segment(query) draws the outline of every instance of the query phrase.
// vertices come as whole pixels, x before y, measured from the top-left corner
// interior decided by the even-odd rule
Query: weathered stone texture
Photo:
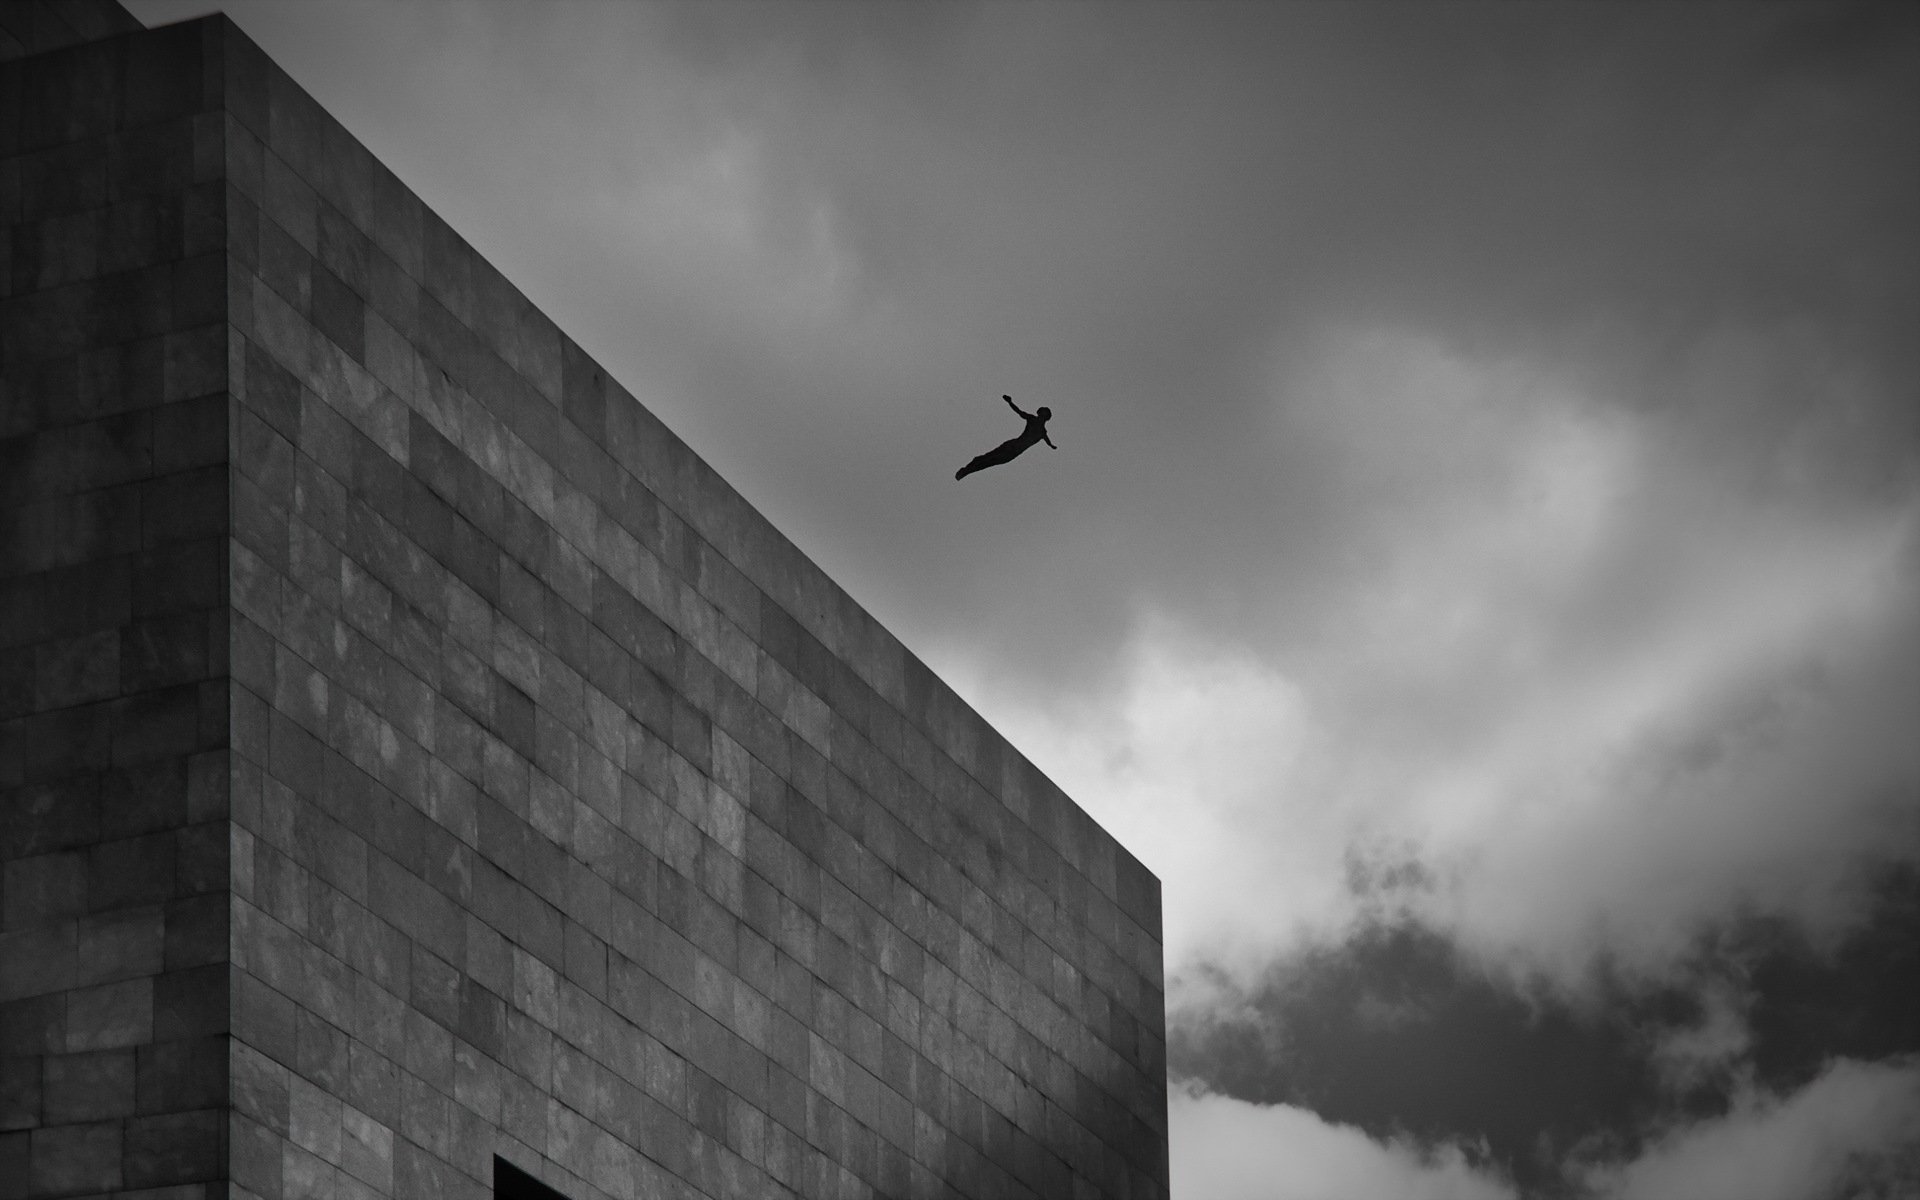
[[[53,1196],[181,1185],[184,1198],[223,1178],[227,1079],[228,899],[228,454],[220,30],[202,25],[81,42],[115,30],[110,13],[91,5],[11,7],[0,21],[21,48],[62,47],[0,64],[0,451],[0,1057],[0,1196]]]
[[[1167,1192],[1159,884],[595,364],[222,17],[58,53],[120,56],[85,68],[130,90],[117,102],[35,101],[62,132],[8,130],[9,179],[54,179],[32,156],[98,170],[100,183],[9,184],[8,401],[5,576],[6,918],[8,996],[0,1164],[31,1162],[33,1196],[203,1178],[189,1147],[222,1136],[233,1196],[487,1196],[497,1153],[578,1199],[700,1196],[1155,1197]],[[136,110],[179,125],[170,159],[141,149],[140,189],[114,183],[116,125]],[[3,68],[11,76],[60,79],[40,55]]]

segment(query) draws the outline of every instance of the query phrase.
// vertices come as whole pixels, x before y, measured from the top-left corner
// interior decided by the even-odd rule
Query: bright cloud
[[[1464,359],[1418,338],[1379,335],[1338,343],[1289,388],[1310,398],[1288,416],[1290,436],[1347,463],[1355,492],[1392,496],[1391,479],[1412,478],[1399,502],[1381,503],[1311,627],[1338,631],[1329,644],[1221,644],[1161,616],[1141,622],[1107,694],[1070,706],[994,690],[957,655],[940,668],[1163,877],[1172,971],[1204,960],[1247,978],[1278,956],[1388,905],[1421,917],[1487,956],[1575,983],[1602,958],[1653,973],[1672,969],[1705,926],[1748,908],[1787,914],[1818,935],[1845,927],[1861,866],[1911,849],[1916,831],[1901,786],[1920,778],[1920,750],[1909,734],[1920,708],[1920,661],[1913,653],[1915,503],[1826,510],[1751,494],[1661,418],[1596,405],[1546,373]]]
[[[1173,961],[1202,951],[1256,962],[1271,951],[1276,936],[1285,941],[1331,929],[1343,914],[1337,847],[1351,834],[1353,815],[1327,806],[1289,806],[1284,798],[1303,794],[1302,774],[1320,753],[1300,689],[1249,654],[1230,654],[1184,637],[1173,627],[1153,626],[1134,643],[1121,688],[1111,702],[1068,715],[1028,710],[998,726],[1018,733],[1029,754],[1164,879],[1164,931]],[[965,694],[978,696],[987,690],[960,662],[942,671]]]
[[[1586,1162],[1574,1172],[1594,1200],[1797,1200],[1836,1195],[1883,1198],[1907,1196],[1920,1181],[1920,1066],[1905,1060],[1879,1064],[1840,1060],[1799,1090],[1780,1097],[1745,1089],[1724,1116],[1672,1128],[1630,1159]],[[1170,1098],[1173,1196],[1178,1200],[1323,1200],[1358,1196],[1377,1200],[1509,1200],[1517,1194],[1511,1182],[1477,1164],[1469,1146],[1423,1147],[1401,1139],[1378,1139],[1295,1106],[1254,1104],[1183,1087]]]
[[[1172,1194],[1178,1200],[1342,1200],[1347,1197],[1366,1197],[1370,1200],[1513,1200],[1516,1194],[1501,1178],[1473,1166],[1461,1148],[1448,1145],[1429,1151],[1401,1141],[1380,1142],[1351,1127],[1328,1123],[1307,1110],[1285,1105],[1256,1105],[1218,1095],[1176,1090],[1170,1099]]]
[[[1784,1097],[1742,1094],[1726,1116],[1673,1131],[1629,1164],[1589,1168],[1586,1181],[1604,1200],[1797,1200],[1842,1194],[1859,1197],[1911,1196],[1920,1184],[1920,1067],[1910,1061],[1876,1064],[1840,1060],[1799,1091]]]

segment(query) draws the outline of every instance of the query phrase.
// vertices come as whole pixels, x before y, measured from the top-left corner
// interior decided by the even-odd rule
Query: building
[[[571,1197],[1164,1197],[1168,1191],[1159,883],[564,335],[223,16],[147,30],[108,0],[42,1],[0,9],[0,621],[0,1197]]]

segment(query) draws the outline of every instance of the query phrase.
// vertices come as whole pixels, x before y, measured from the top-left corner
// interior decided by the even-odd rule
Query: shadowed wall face
[[[210,354],[165,351],[160,374],[206,359],[218,539],[199,691],[215,771],[201,807],[216,818],[218,887],[231,893],[230,985],[207,1009],[231,1036],[226,1170],[239,1195],[486,1196],[498,1155],[572,1196],[1165,1196],[1167,1167],[1158,883],[592,362],[222,18],[115,42],[122,76],[190,74],[208,105],[184,154],[220,197],[213,227]],[[115,769],[122,694],[70,689],[63,667],[8,726],[9,813],[20,813],[21,861],[83,851],[105,833],[64,829],[32,787]],[[67,325],[60,280],[38,276],[9,298],[7,342],[95,355],[116,315]],[[40,385],[10,448],[37,478],[79,478],[54,434],[86,410]],[[39,954],[48,927],[73,944],[97,897],[36,883],[9,953]],[[131,625],[142,589],[126,584],[127,604],[72,632],[9,615],[7,653],[64,662],[58,640]],[[35,614],[72,590],[34,532],[7,577]],[[32,1155],[62,1123],[34,1096],[7,1151]],[[66,722],[97,711],[92,758],[68,765]],[[100,224],[75,237],[103,256],[116,228]],[[146,552],[124,532],[95,558]],[[37,960],[12,978],[66,980]],[[10,513],[52,497],[8,491]],[[188,512],[163,500],[139,509],[142,518]]]
[[[227,1090],[228,712],[226,282],[217,30],[187,27],[82,45],[55,13],[10,6],[0,50],[64,47],[0,65],[0,431],[0,1011],[0,1195],[40,1197],[156,1187],[220,1179]]]

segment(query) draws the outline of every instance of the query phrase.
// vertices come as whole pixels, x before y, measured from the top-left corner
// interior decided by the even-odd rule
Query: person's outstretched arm
[[[1050,436],[1048,436],[1043,430],[1042,434],[1042,438],[1051,448],[1058,450],[1058,446],[1051,442]]]
[[[1033,415],[1022,410],[1014,403],[1009,395],[1003,395],[1003,398],[1015,412],[1023,418],[1029,418]]]

